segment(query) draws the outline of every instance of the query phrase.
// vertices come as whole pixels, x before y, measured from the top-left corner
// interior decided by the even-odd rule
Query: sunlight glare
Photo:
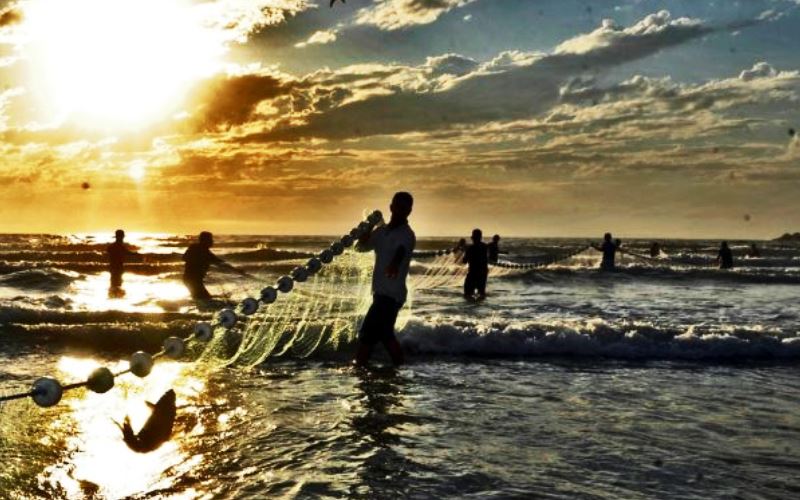
[[[60,119],[73,121],[82,127],[107,130],[141,128],[181,110],[182,97],[191,86],[219,69],[224,48],[196,14],[187,0],[77,0],[73,1],[31,0],[25,4],[24,24],[33,74],[30,85],[49,114]]]

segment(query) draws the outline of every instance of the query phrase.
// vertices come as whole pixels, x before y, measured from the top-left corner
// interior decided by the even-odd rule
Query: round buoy
[[[344,250],[344,249],[343,245],[339,242],[338,241],[331,244],[330,249],[333,254],[337,256],[342,254]]]
[[[277,296],[277,292],[275,288],[271,286],[267,286],[261,290],[261,301],[266,304],[271,304],[276,300]]]
[[[349,235],[344,235],[340,240],[341,245],[346,248],[352,246],[354,242],[354,238],[348,234]]]
[[[43,377],[36,380],[32,387],[32,398],[37,405],[41,407],[51,407],[55,405],[60,401],[63,394],[63,389],[60,383],[55,379],[48,377]]]
[[[229,329],[235,326],[238,319],[236,313],[231,309],[223,309],[218,315],[219,322],[224,328]]]
[[[206,322],[200,322],[194,325],[194,334],[197,339],[205,342],[209,340],[213,337],[213,330],[210,324]]]
[[[333,254],[331,250],[329,249],[325,249],[320,253],[319,258],[320,261],[325,264],[329,264],[333,259]]]
[[[291,273],[292,278],[297,282],[305,282],[308,277],[308,273],[305,267],[299,266],[293,269]]]
[[[185,350],[185,344],[184,340],[180,338],[175,336],[171,336],[164,340],[163,347],[166,355],[173,359],[178,359],[184,354]]]
[[[352,238],[357,239],[361,236],[362,233],[360,231],[358,227],[354,227],[349,233],[349,234]]]
[[[372,226],[373,225],[365,221],[359,224],[358,229],[360,230],[361,234],[362,235],[366,233],[371,229]]]
[[[92,371],[87,380],[87,387],[92,391],[98,393],[105,393],[115,386],[114,375],[107,367],[100,367]]]
[[[306,268],[309,274],[314,274],[320,271],[322,265],[321,261],[317,258],[313,257],[306,263]]]
[[[380,210],[375,210],[369,215],[367,220],[371,225],[375,225],[383,219],[383,216]]]
[[[257,312],[259,305],[257,300],[251,297],[247,297],[241,301],[240,306],[240,311],[245,315],[251,315]]]
[[[280,292],[285,293],[290,292],[293,288],[294,284],[294,280],[289,276],[283,276],[277,280],[277,287]]]
[[[150,374],[153,366],[153,360],[150,354],[143,351],[137,351],[131,355],[129,363],[130,371],[135,375],[139,377],[145,377]]]

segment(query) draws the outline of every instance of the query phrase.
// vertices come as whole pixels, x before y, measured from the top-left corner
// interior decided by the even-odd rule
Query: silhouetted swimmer
[[[719,264],[719,269],[732,269],[734,266],[733,255],[731,250],[728,245],[727,241],[723,241],[721,244],[718,255],[716,260]]]
[[[500,236],[496,234],[492,237],[492,241],[487,245],[488,259],[489,263],[497,264],[500,252],[499,247]]]
[[[358,346],[354,362],[355,366],[366,366],[375,345],[380,342],[385,346],[395,366],[402,364],[404,360],[403,350],[396,338],[394,330],[397,316],[407,297],[406,281],[409,271],[411,256],[416,244],[415,235],[408,222],[408,218],[413,208],[413,196],[407,192],[396,192],[390,205],[391,217],[389,223],[376,228],[360,237],[356,246],[357,251],[375,250],[375,260],[372,279],[373,302],[364,319],[359,333]]]
[[[617,244],[613,242],[611,233],[605,233],[603,243],[599,246],[592,243],[592,247],[599,251],[601,251],[603,255],[600,267],[601,270],[607,271],[611,271],[615,270],[615,256],[618,249]],[[621,245],[621,241],[618,240]]]
[[[753,258],[757,258],[761,256],[761,255],[760,251],[756,243],[752,243],[750,248],[747,254],[748,257]]]
[[[661,254],[661,248],[659,243],[657,242],[652,242],[649,252],[650,257],[655,258],[660,256]]]
[[[184,269],[183,280],[193,299],[200,300],[206,300],[211,299],[211,295],[205,287],[203,281],[211,266],[214,265],[222,269],[237,273],[241,275],[247,275],[224,261],[212,253],[210,249],[213,245],[213,234],[207,231],[204,231],[199,234],[197,243],[190,244],[183,256],[185,264]]]
[[[170,438],[176,415],[176,396],[174,391],[170,389],[162,395],[158,402],[154,404],[147,402],[148,406],[152,409],[152,413],[138,433],[134,435],[128,415],[126,416],[122,425],[117,424],[121,429],[123,436],[123,440],[130,449],[139,453],[146,453],[157,449]]]
[[[482,242],[482,231],[479,229],[473,229],[471,237],[473,243],[467,249],[461,262],[468,264],[468,271],[464,283],[464,297],[468,300],[474,299],[474,295],[477,289],[478,299],[484,299],[486,296],[486,285],[488,274],[488,252],[487,245]]]
[[[115,231],[115,242],[109,245],[106,250],[108,255],[109,263],[110,282],[109,293],[109,297],[121,297],[126,294],[122,288],[123,281],[124,265],[125,261],[131,257],[139,256],[139,254],[128,249],[124,242],[125,234],[123,230],[119,229]]]

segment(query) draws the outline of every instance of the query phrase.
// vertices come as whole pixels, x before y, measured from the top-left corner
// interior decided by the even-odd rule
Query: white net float
[[[354,242],[354,238],[348,234],[349,235],[344,235],[340,240],[341,245],[346,248],[352,246]]]
[[[278,279],[277,283],[277,287],[280,292],[286,293],[290,292],[293,288],[294,284],[294,280],[289,276],[283,276]]]
[[[92,391],[98,393],[104,393],[113,388],[115,382],[113,373],[107,367],[99,367],[92,371],[87,380],[86,386]]]
[[[185,344],[184,340],[180,338],[175,336],[171,336],[164,340],[163,347],[166,355],[173,359],[178,359],[184,354],[185,350]]]
[[[239,306],[241,313],[248,316],[257,312],[259,305],[257,300],[251,297],[247,297],[241,301]]]
[[[331,244],[330,249],[333,254],[333,255],[337,255],[337,256],[342,254],[344,250],[344,246],[338,241]]]
[[[233,310],[228,308],[229,309],[224,309],[218,314],[218,318],[220,325],[227,329],[229,329],[235,326],[238,320],[238,318],[236,314]]]
[[[194,334],[197,339],[205,342],[209,340],[213,337],[213,329],[209,323],[205,322],[200,322],[194,325]]]
[[[305,282],[308,277],[308,273],[305,267],[299,266],[293,269],[291,273],[292,278],[297,282]]]
[[[48,377],[43,377],[36,380],[32,387],[32,398],[37,405],[41,407],[51,407],[55,405],[60,401],[63,394],[63,389],[60,383],[55,379]]]
[[[274,302],[277,298],[277,290],[271,286],[267,286],[261,290],[261,301],[266,304],[270,304]]]
[[[130,371],[135,375],[139,377],[145,377],[150,374],[153,366],[153,360],[151,355],[143,351],[137,351],[131,355],[129,363]]]
[[[368,216],[367,221],[372,225],[374,225],[381,221],[383,218],[381,211],[377,210],[375,210]]]
[[[325,264],[329,264],[333,259],[333,254],[331,250],[329,249],[325,249],[320,253],[319,258],[320,261]]]
[[[314,274],[320,271],[322,266],[321,262],[317,257],[313,257],[306,263],[306,268],[309,274]]]

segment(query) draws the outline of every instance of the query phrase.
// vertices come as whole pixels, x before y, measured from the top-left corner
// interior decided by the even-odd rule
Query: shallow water
[[[459,298],[462,271],[451,256],[418,259],[413,267],[411,304],[401,315],[399,336],[412,361],[400,370],[354,371],[346,367],[360,315],[368,260],[347,258],[357,272],[340,269],[298,285],[296,299],[270,306],[275,312],[258,321],[280,321],[286,335],[265,362],[252,369],[238,364],[219,370],[214,363],[160,362],[147,379],[124,375],[106,395],[72,390],[56,408],[40,409],[28,401],[7,402],[0,411],[0,491],[4,497],[203,498],[275,497],[298,498],[790,498],[800,494],[800,377],[796,298],[800,289],[800,250],[767,243],[760,259],[743,259],[733,272],[710,268],[715,242],[665,242],[666,256],[655,260],[624,256],[619,273],[598,273],[596,255],[590,251],[556,265],[530,271],[493,270],[488,301],[469,305]],[[85,237],[1,237],[0,248],[0,393],[26,389],[37,376],[51,375],[66,383],[83,380],[96,365],[124,368],[128,352],[142,347],[156,349],[165,335],[187,335],[195,321],[209,317],[216,308],[195,306],[180,285],[180,250],[186,238],[142,235],[136,240],[150,261],[126,274],[126,298],[108,299],[100,245]],[[331,239],[248,237],[219,238],[219,252],[257,276],[249,281],[213,274],[211,290],[235,302],[300,263]],[[168,387],[177,390],[179,408],[174,439],[155,452],[142,456],[125,448],[115,422],[130,414],[135,428],[148,417],[144,400],[155,401]],[[586,244],[577,240],[509,240],[506,245],[508,262],[533,262],[548,255],[565,254]],[[339,336],[306,337],[292,344],[291,333],[316,321],[323,330],[336,321]],[[422,240],[420,249],[445,248],[446,240]],[[631,242],[631,252],[643,253],[649,242]],[[244,329],[246,336],[265,329]],[[337,300],[324,297],[335,289]]]

